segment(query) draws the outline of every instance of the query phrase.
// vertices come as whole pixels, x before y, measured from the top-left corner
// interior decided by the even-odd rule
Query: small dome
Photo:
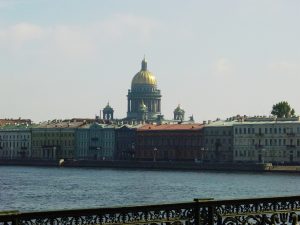
[[[107,104],[103,110],[107,111],[110,110],[108,111],[113,111],[113,109],[109,104],[108,102]]]
[[[180,104],[175,108],[174,113],[182,113],[183,112],[184,114],[184,110],[181,108]]]
[[[133,77],[131,85],[132,88],[137,85],[145,85],[156,86],[157,84],[156,78],[155,77],[151,72],[147,70],[147,63],[145,59],[143,59],[142,63],[142,67],[140,71]]]

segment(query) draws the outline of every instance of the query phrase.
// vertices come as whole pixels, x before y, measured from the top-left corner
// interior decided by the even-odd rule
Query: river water
[[[0,211],[5,210],[35,211],[48,210],[100,207],[105,206],[116,206],[133,205],[153,203],[166,203],[187,201],[191,201],[195,198],[206,198],[211,197],[217,199],[248,198],[274,196],[300,195],[300,175],[292,174],[250,173],[224,172],[203,172],[165,171],[111,169],[77,168],[35,167],[0,166]]]

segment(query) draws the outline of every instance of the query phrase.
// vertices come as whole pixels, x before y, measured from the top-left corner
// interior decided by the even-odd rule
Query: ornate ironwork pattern
[[[172,204],[126,207],[73,210],[57,211],[38,212],[20,213],[16,212],[12,213],[0,213],[0,225],[122,225],[182,225],[247,225],[299,225],[300,217],[300,196],[294,196],[290,197],[268,198],[251,199],[229,200],[216,201],[212,200],[197,200],[193,202]]]
[[[255,225],[253,224],[262,225],[273,225],[278,224],[285,225],[290,224],[294,225],[298,224],[300,217],[300,196],[295,196],[293,197],[265,198],[255,199],[228,200],[226,201],[212,201],[205,203],[206,208],[208,204],[209,211],[211,212],[211,218],[209,215],[207,219],[203,222],[207,224],[228,225],[243,225],[248,224]],[[201,202],[198,204],[203,204]]]
[[[174,224],[175,225],[190,225],[194,224],[194,217],[195,213],[194,208],[194,203],[181,203],[179,204],[171,204],[147,206],[112,208],[89,209],[79,210],[58,211],[23,213],[18,213],[10,215],[0,215],[0,225],[107,225],[130,224],[168,225]]]

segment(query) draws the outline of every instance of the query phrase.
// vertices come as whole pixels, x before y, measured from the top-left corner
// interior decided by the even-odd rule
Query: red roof
[[[166,124],[156,125],[148,124],[141,127],[136,130],[140,131],[153,130],[157,131],[161,130],[165,130],[169,131],[174,130],[201,130],[203,128],[203,124],[198,124],[194,123],[196,124]]]

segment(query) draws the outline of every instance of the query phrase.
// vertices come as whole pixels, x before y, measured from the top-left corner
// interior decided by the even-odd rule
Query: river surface
[[[187,201],[191,201],[195,198],[206,198],[211,197],[217,199],[248,198],[270,196],[300,195],[300,175],[296,174],[247,173],[219,172],[201,172],[165,171],[113,169],[75,168],[34,167],[0,166],[0,211],[5,210],[35,211],[48,210],[116,206],[133,205],[153,203],[167,203]]]

